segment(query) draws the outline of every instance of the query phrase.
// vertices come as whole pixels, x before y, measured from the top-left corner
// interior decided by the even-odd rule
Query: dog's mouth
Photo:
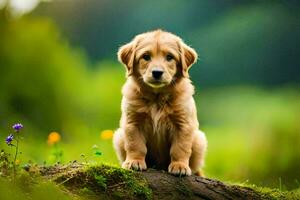
[[[146,84],[153,88],[161,88],[167,85],[167,83],[166,82],[158,81],[149,81],[147,82],[146,83]]]

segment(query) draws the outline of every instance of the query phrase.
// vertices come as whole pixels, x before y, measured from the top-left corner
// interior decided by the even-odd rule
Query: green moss
[[[68,172],[64,173],[57,178],[56,181],[61,183],[71,190],[75,192],[82,189],[87,190],[93,191],[96,195],[103,194],[109,198],[116,199],[152,199],[152,192],[147,183],[145,179],[144,179],[137,173],[117,167],[101,164],[103,165],[88,165],[84,167],[72,172],[73,173]]]
[[[96,181],[97,185],[105,189],[106,189],[107,185],[106,184],[106,178],[101,175],[97,174],[95,174],[94,177]]]
[[[85,188],[81,188],[79,191],[80,194],[85,195],[94,195],[95,193],[88,188],[84,187]]]
[[[257,192],[261,195],[263,199],[286,200],[296,200],[300,199],[300,189],[289,191],[282,191],[278,189],[273,188],[259,187],[253,184],[243,184],[240,186],[242,186],[253,189],[253,190]]]

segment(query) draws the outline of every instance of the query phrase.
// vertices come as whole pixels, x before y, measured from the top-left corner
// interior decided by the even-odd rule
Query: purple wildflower
[[[6,142],[9,146],[13,140],[14,137],[13,134],[11,134],[6,138]]]
[[[12,127],[16,132],[20,131],[23,127],[24,126],[20,123],[16,123],[18,124],[14,124]]]

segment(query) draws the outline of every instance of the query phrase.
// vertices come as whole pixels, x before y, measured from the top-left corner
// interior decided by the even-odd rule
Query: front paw
[[[182,162],[173,162],[169,165],[168,170],[168,172],[174,175],[179,176],[184,176],[188,175],[187,176],[191,175],[191,171],[190,167]]]
[[[135,159],[133,160],[125,160],[122,165],[122,168],[135,170],[140,171],[146,170],[147,168],[145,161],[146,160],[141,160]]]

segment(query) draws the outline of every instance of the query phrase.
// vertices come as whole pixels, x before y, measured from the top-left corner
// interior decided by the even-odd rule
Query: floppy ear
[[[131,75],[133,70],[134,58],[134,43],[133,41],[129,43],[124,45],[121,47],[120,48],[118,52],[118,58],[119,62],[123,63],[126,67],[127,71],[127,76]]]
[[[191,66],[197,61],[198,56],[195,50],[187,45],[183,42],[180,43],[181,57],[182,73],[184,77],[189,77],[188,71]]]

